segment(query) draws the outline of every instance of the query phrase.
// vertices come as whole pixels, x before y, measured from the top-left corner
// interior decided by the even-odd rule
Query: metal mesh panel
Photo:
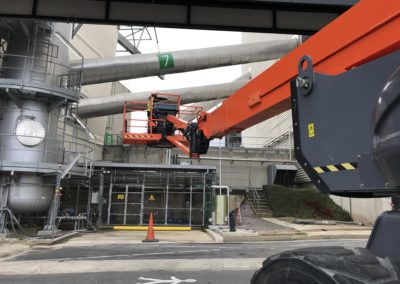
[[[204,226],[206,215],[205,207],[209,202],[210,197],[208,184],[212,182],[214,175],[203,171],[189,171],[141,170],[112,170],[110,173],[110,183],[108,195],[108,199],[111,203],[108,202],[108,213],[107,224],[132,225],[144,225],[148,223],[150,214],[153,214],[155,224],[162,225],[183,225]]]

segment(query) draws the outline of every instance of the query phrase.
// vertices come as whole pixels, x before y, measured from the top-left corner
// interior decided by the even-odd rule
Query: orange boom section
[[[214,111],[203,116],[199,123],[199,129],[203,131],[206,138],[222,137],[230,132],[239,132],[291,108],[290,97],[290,83],[298,74],[298,62],[302,56],[307,55],[312,58],[315,71],[329,75],[335,75],[346,71],[389,53],[400,49],[400,0],[379,1],[375,0],[363,0],[323,29],[300,46],[224,101],[222,105]]]

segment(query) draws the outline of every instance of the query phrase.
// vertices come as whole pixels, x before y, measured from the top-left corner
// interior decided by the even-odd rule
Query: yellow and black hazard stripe
[[[354,163],[343,163],[335,165],[330,165],[314,167],[314,170],[319,174],[321,174],[329,172],[348,171],[355,170],[358,168],[358,163]]]
[[[123,137],[128,138],[150,138],[153,136],[144,134],[143,135],[141,134],[125,134],[125,136]]]

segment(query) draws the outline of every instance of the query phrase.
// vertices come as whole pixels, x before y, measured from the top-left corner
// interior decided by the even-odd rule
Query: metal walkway
[[[13,18],[40,19],[54,21],[124,25],[156,26],[163,27],[224,30],[299,34],[313,34],[357,2],[359,0],[213,0],[156,0],[152,1],[134,0],[18,0],[14,1],[0,1],[0,18]]]

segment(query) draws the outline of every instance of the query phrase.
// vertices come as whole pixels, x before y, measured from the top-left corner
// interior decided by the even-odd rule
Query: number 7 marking
[[[165,55],[161,55],[163,56],[161,57],[165,59],[165,63],[164,67],[167,68],[168,67],[169,59],[169,55],[167,54]]]

